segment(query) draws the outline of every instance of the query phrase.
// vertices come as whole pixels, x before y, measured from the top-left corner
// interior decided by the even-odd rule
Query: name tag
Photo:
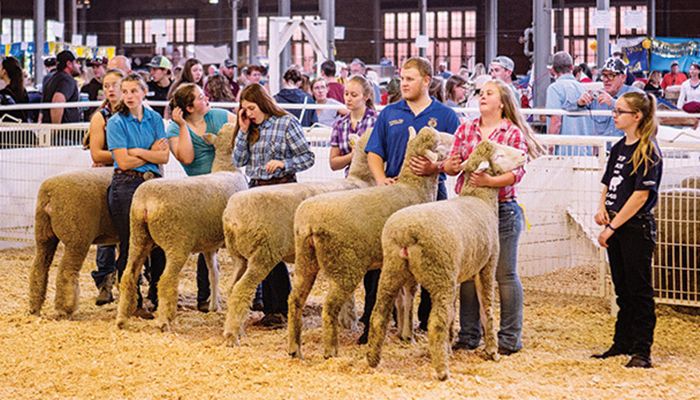
[[[397,119],[389,121],[389,126],[393,126],[403,124],[404,122],[404,120],[402,119]]]

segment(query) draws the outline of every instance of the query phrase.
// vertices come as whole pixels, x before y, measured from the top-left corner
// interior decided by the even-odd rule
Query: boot
[[[98,307],[115,301],[112,292],[113,284],[114,286],[116,272],[113,272],[107,275],[99,288],[99,292],[95,303]]]

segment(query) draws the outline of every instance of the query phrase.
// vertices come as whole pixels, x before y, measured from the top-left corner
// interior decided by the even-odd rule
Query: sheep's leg
[[[34,315],[39,315],[46,296],[49,270],[53,260],[59,240],[54,236],[36,241],[36,247],[35,256],[30,273],[29,296],[29,312]]]
[[[170,324],[175,316],[177,307],[179,276],[180,272],[189,257],[189,252],[183,251],[182,247],[176,251],[170,251],[166,253],[166,266],[158,282],[158,306],[156,322],[156,326],[162,331],[166,331],[170,329]]]
[[[342,327],[349,330],[353,331],[357,331],[357,319],[355,299],[354,292],[350,297],[347,302],[344,303],[339,315],[339,322]]]
[[[137,305],[137,301],[138,279],[141,274],[143,266],[153,247],[152,241],[150,244],[138,243],[132,240],[130,245],[129,254],[126,266],[119,285],[119,302],[117,312],[117,327],[120,329],[125,328],[128,317],[135,312]]]
[[[394,302],[400,290],[410,279],[410,273],[407,268],[406,261],[398,256],[385,251],[384,256],[384,263],[377,291],[377,298],[370,321],[370,325],[371,329],[369,333],[367,358],[370,366],[375,367],[379,364],[381,357],[381,350],[384,343],[390,316]],[[404,325],[406,309],[399,310],[399,324]]]
[[[209,312],[218,312],[220,309],[220,298],[219,281],[220,271],[216,251],[210,251],[208,252],[204,252],[205,259],[208,269],[208,274],[211,290],[209,300]]]
[[[353,293],[362,278],[362,274],[358,277],[348,276],[341,283],[337,281],[332,281],[326,297],[322,312],[323,339],[324,343],[324,358],[336,357],[338,353],[338,316],[343,305]]]
[[[301,347],[302,318],[302,311],[317,277],[319,269],[314,250],[308,247],[298,245],[305,241],[299,238],[297,242],[295,266],[292,289],[288,301],[288,354],[293,357],[298,358],[302,358]]]
[[[78,308],[79,291],[79,273],[89,249],[90,243],[85,244],[66,246],[64,255],[59,265],[58,273],[56,281],[56,287],[55,308],[58,313],[58,318],[66,318],[71,316]]]
[[[490,256],[492,257],[475,277],[475,286],[480,298],[480,302],[486,319],[482,323],[484,330],[485,351],[488,357],[494,360],[498,360],[498,347],[497,332],[494,320],[495,273],[495,271],[498,259],[498,254]]]
[[[448,379],[449,375],[448,359],[450,352],[450,344],[448,340],[450,326],[449,324],[454,316],[454,312],[452,308],[456,294],[456,285],[449,284],[449,287],[429,287],[428,289],[432,296],[432,307],[429,319],[428,328],[428,338],[432,364],[436,371],[437,378],[442,381]]]
[[[395,306],[397,310],[397,323],[399,330],[399,338],[404,341],[411,342],[413,341],[413,302],[418,289],[418,286],[413,278],[411,277],[400,290],[395,302]]]
[[[228,298],[228,309],[224,326],[224,336],[226,345],[231,346],[238,345],[243,329],[244,322],[249,312],[249,307],[254,296],[257,285],[265,278],[280,260],[273,260],[269,253],[258,251],[247,262],[247,267],[241,278],[234,284]],[[245,262],[239,259],[237,263]]]

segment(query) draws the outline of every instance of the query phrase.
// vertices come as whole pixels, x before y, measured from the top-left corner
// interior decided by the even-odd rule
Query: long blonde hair
[[[658,128],[658,121],[656,117],[656,108],[657,102],[655,96],[650,93],[646,93],[628,92],[621,96],[625,103],[630,107],[632,111],[641,113],[642,116],[637,127],[636,133],[639,138],[639,144],[633,153],[631,160],[633,167],[632,174],[636,173],[639,167],[644,164],[644,174],[646,174],[648,169],[649,164],[654,164],[653,155],[658,155],[658,150],[652,141],[656,137],[656,133]]]
[[[532,128],[519,111],[516,105],[517,102],[511,90],[505,82],[499,79],[495,79],[487,82],[483,85],[493,85],[498,89],[501,102],[503,106],[502,111],[502,118],[506,119],[519,128],[523,134],[526,143],[528,148],[528,156],[533,160],[547,152],[535,137]]]

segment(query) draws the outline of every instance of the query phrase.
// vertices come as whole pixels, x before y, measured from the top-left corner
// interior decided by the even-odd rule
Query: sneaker
[[[197,304],[197,310],[204,313],[208,313],[209,311],[209,301],[207,300],[203,300],[205,301],[198,301]]]
[[[592,358],[599,359],[605,359],[616,356],[621,355],[626,355],[629,353],[628,352],[615,345],[612,345],[609,349],[602,353],[598,354],[594,354],[590,357]]]
[[[112,293],[112,289],[114,284],[115,272],[114,272],[106,276],[102,284],[99,288],[98,296],[96,298],[95,305],[100,306],[113,302],[114,298]]]
[[[515,350],[509,349],[503,347],[499,347],[498,350],[498,354],[505,356],[509,356],[516,353],[520,351],[520,349]]]
[[[452,349],[453,351],[466,350],[474,350],[479,347],[476,345],[470,344],[466,342],[457,341],[452,345]]]
[[[262,301],[262,300],[255,299],[251,305],[250,309],[253,311],[263,311],[264,309],[264,305]]]
[[[357,344],[360,345],[364,345],[368,343],[368,337],[369,331],[367,330],[363,330],[363,332],[361,336],[357,339]]]
[[[635,354],[631,358],[629,362],[624,366],[627,368],[653,368],[650,357]]]
[[[287,320],[286,316],[280,313],[274,313],[265,315],[257,324],[271,329],[281,329],[286,327]]]

